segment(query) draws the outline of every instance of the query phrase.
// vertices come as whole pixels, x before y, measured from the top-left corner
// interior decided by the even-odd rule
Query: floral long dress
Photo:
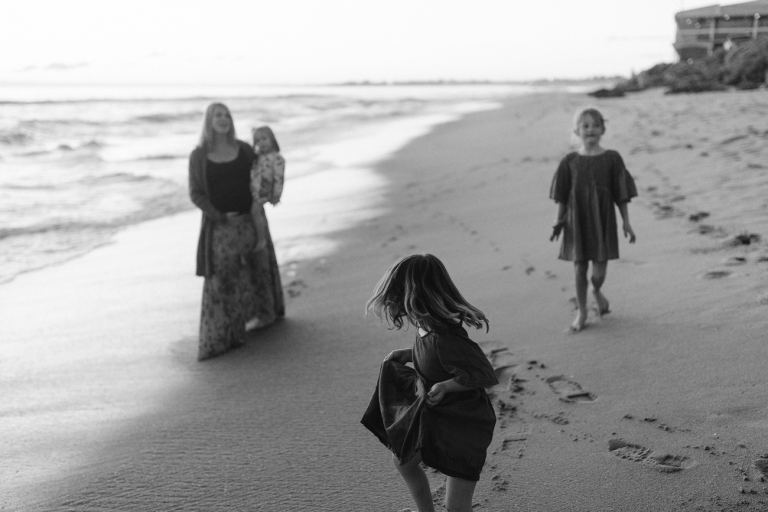
[[[251,327],[264,327],[273,323],[285,313],[278,267],[271,238],[268,237],[268,251],[255,251],[257,236],[250,210],[252,197],[249,186],[253,155],[242,144],[238,156],[233,162],[217,163],[206,161],[191,164],[190,173],[199,176],[189,182],[198,194],[193,197],[205,207],[204,225],[210,230],[210,251],[205,271],[198,269],[205,277],[201,309],[200,331],[198,349],[198,360],[203,360],[220,355],[244,343],[246,328]],[[239,215],[229,216],[223,213],[233,209]]]
[[[250,215],[242,215],[229,219],[226,223],[214,225],[213,234],[213,253],[215,274],[205,278],[201,310],[200,332],[198,350],[198,361],[217,356],[244,343],[246,324],[256,313],[260,306],[257,299],[258,291],[266,287],[260,277],[259,266],[254,249],[256,242],[256,235]]]

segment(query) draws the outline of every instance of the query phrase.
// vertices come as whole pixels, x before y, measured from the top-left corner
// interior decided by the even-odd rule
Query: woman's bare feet
[[[570,331],[574,333],[581,331],[585,327],[587,319],[587,313],[579,312],[570,327]]]
[[[593,290],[593,294],[597,305],[597,310],[598,316],[602,317],[604,315],[610,313],[610,306],[609,302],[603,294],[598,290]]]

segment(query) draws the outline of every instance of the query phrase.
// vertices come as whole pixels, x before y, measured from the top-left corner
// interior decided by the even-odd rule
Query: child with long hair
[[[563,238],[559,255],[560,259],[574,262],[578,313],[570,328],[575,333],[585,327],[588,316],[587,301],[588,281],[587,277],[589,262],[592,262],[591,282],[599,316],[610,313],[609,302],[601,292],[606,276],[608,260],[619,258],[616,214],[614,205],[618,206],[623,222],[623,231],[630,243],[635,243],[636,237],[629,220],[627,205],[637,192],[634,182],[618,152],[602,148],[599,141],[605,132],[605,121],[598,109],[586,108],[577,112],[574,118],[574,133],[581,141],[580,149],[564,157],[555,174],[551,185],[550,198],[558,203],[558,212],[550,240],[557,240],[562,232]]]
[[[251,171],[251,190],[253,198],[252,214],[256,228],[258,240],[256,246],[256,251],[265,249],[267,245],[266,232],[268,228],[263,206],[268,202],[275,206],[279,203],[283,188],[285,168],[285,160],[280,153],[280,148],[270,127],[265,126],[252,129],[253,149],[257,156]]]
[[[387,355],[382,365],[376,390],[362,421],[394,455],[394,463],[407,485],[419,512],[433,512],[434,508],[428,480],[420,464],[434,468],[447,476],[445,507],[452,512],[468,512],[472,510],[472,496],[486,458],[486,451],[491,442],[496,419],[495,413],[485,389],[498,383],[494,370],[478,345],[469,338],[463,325],[488,329],[488,320],[483,312],[466,301],[454,284],[442,262],[431,254],[408,256],[395,263],[380,280],[365,307],[393,328],[413,326],[418,330],[413,347],[396,350]],[[405,365],[413,362],[414,368]]]

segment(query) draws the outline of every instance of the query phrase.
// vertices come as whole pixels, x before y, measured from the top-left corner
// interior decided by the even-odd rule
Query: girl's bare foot
[[[571,323],[570,331],[575,333],[581,331],[585,327],[587,318],[587,313],[580,313],[576,317],[572,324]]]
[[[609,302],[603,294],[598,290],[593,290],[593,294],[597,305],[597,310],[598,316],[602,317],[604,315],[610,313],[610,306]]]

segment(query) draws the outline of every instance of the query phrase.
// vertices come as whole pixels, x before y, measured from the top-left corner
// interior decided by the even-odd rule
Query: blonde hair
[[[226,140],[230,145],[235,146],[237,142],[234,124],[231,113],[227,106],[225,104],[218,102],[214,102],[209,105],[205,112],[202,131],[198,145],[201,148],[208,149],[214,138],[212,125],[214,112],[217,107],[221,107],[225,110],[231,121],[231,126],[229,131],[226,135]]]
[[[280,148],[277,142],[273,132],[270,127],[265,125],[254,129],[252,133],[261,132],[266,133],[270,141],[272,148],[273,152],[280,152]]]
[[[487,331],[490,323],[484,313],[466,301],[453,283],[443,263],[436,257],[430,254],[407,256],[395,263],[384,275],[375,287],[373,295],[366,303],[366,314],[371,308],[378,318],[386,321],[390,328],[402,329],[404,318],[411,324],[429,330],[442,326],[465,323],[479,329],[484,325]]]

